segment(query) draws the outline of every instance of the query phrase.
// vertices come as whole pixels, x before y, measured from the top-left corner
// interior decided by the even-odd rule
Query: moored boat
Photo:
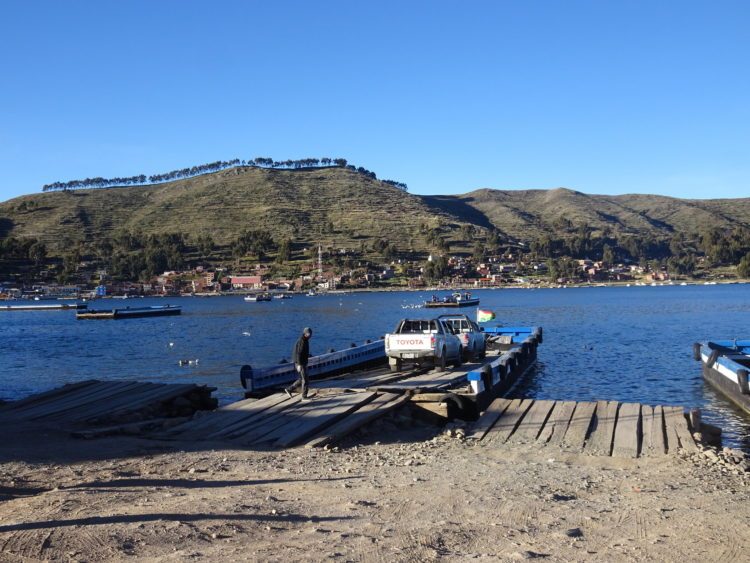
[[[747,376],[750,372],[750,340],[734,340],[726,340],[708,341],[694,344],[694,358],[702,362],[702,371],[704,379],[716,389],[748,413],[750,413],[750,387]]]
[[[164,305],[166,306],[158,306],[114,309],[108,310],[90,310],[77,313],[75,318],[84,320],[109,319],[120,319],[165,316],[181,315],[181,306]]]
[[[245,302],[252,302],[271,301],[272,297],[269,293],[256,293],[254,294],[250,294],[244,297]]]
[[[480,301],[479,298],[474,297],[473,298],[469,292],[454,292],[454,293],[441,299],[434,295],[430,301],[426,301],[424,305],[427,308],[441,308],[448,307],[452,308],[461,307],[467,307],[478,306]]]

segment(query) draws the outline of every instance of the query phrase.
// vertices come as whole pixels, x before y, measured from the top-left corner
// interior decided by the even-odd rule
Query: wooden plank
[[[447,397],[451,396],[451,393],[443,391],[438,391],[436,392],[431,392],[419,393],[412,395],[411,400],[414,403],[431,402],[437,403],[444,402]]]
[[[513,434],[509,441],[516,443],[528,443],[536,441],[554,405],[554,401],[546,400],[536,400],[531,407],[518,426],[517,430]]]
[[[312,414],[300,424],[296,424],[282,434],[278,431],[268,436],[268,441],[275,440],[276,447],[291,447],[304,441],[326,428],[350,415],[377,397],[377,393],[358,393],[354,399],[343,401],[341,405],[330,408],[325,412]]]
[[[408,372],[395,373],[388,371],[386,373],[376,374],[366,374],[358,377],[355,375],[347,374],[339,379],[335,378],[313,382],[311,384],[311,388],[320,389],[363,389],[374,386],[387,384],[417,376],[420,373]]]
[[[621,457],[636,458],[638,455],[641,432],[641,405],[637,403],[622,403],[618,413],[617,424],[615,429],[612,452],[613,456]]]
[[[410,377],[402,379],[389,385],[391,387],[399,389],[431,388],[442,384],[446,381],[465,378],[468,372],[464,371],[445,371],[441,372],[433,370],[426,373],[418,373]]]
[[[72,418],[74,420],[85,420],[97,418],[109,414],[115,416],[124,415],[131,412],[136,412],[149,406],[167,402],[195,391],[198,387],[194,384],[163,384],[156,388],[146,389],[142,392],[124,395],[110,401],[103,402],[100,409],[88,409],[80,414],[76,412]]]
[[[294,425],[300,423],[302,417],[311,411],[323,412],[340,404],[342,400],[340,396],[332,396],[304,403],[296,401],[296,397],[291,400],[292,405],[280,412],[268,417],[262,417],[259,422],[232,434],[231,440],[243,445],[252,445],[266,442],[268,436],[277,430],[290,424]]]
[[[505,411],[512,402],[510,399],[498,398],[491,403],[483,414],[474,425],[472,433],[466,437],[468,438],[479,440],[483,439],[492,426]]]
[[[698,451],[698,447],[690,431],[683,407],[675,407],[677,419],[676,426],[677,432],[682,448],[689,452],[693,452]]]
[[[669,406],[664,406],[663,408],[665,428],[665,435],[666,439],[665,442],[667,451],[671,454],[675,453],[679,450],[680,446],[679,436],[678,436],[676,427],[677,423],[677,418],[673,407]]]
[[[558,445],[562,444],[563,438],[567,430],[574,411],[576,406],[575,401],[557,401],[543,429],[540,433],[537,441],[541,443],[546,443]]]
[[[187,417],[172,417],[168,418],[155,418],[117,425],[70,432],[76,438],[90,439],[122,434],[129,435],[138,435],[155,430],[164,426],[172,426],[186,420]]]
[[[220,408],[215,411],[197,416],[181,426],[174,428],[170,434],[178,435],[180,434],[197,439],[222,429],[226,429],[242,421],[246,421],[272,407],[290,399],[283,392],[258,399],[249,399],[238,401]]]
[[[443,373],[436,377],[424,378],[417,378],[390,384],[375,385],[367,388],[368,391],[377,392],[389,392],[422,391],[433,391],[442,389],[453,386],[467,379],[465,373],[458,374],[454,373]]]
[[[125,392],[136,387],[141,384],[132,382],[109,382],[104,389],[90,393],[76,393],[71,397],[57,401],[37,409],[31,409],[24,412],[24,418],[33,419],[48,417],[82,407],[82,406],[94,403],[99,400]]]
[[[348,412],[349,407],[354,406],[358,408],[378,396],[374,393],[351,393],[343,392],[336,395],[330,395],[324,399],[320,398],[311,402],[300,403],[293,411],[287,411],[288,416],[285,424],[276,426],[274,430],[265,434],[257,443],[271,443],[291,435],[296,432],[312,428],[314,432],[307,434],[305,439],[326,428],[332,423],[337,422],[340,418],[330,419],[330,415],[337,415],[343,412]]]
[[[409,401],[409,395],[383,394],[371,402],[363,406],[349,416],[318,434],[305,445],[309,448],[323,446],[327,444],[335,443],[359,428],[388,413]]]
[[[0,407],[0,414],[10,413],[17,410],[24,408],[32,404],[36,405],[40,405],[45,402],[56,400],[59,396],[67,394],[101,382],[94,380],[86,380],[79,382],[66,384],[62,386],[15,401],[9,403]]]
[[[211,439],[231,439],[242,435],[246,433],[251,429],[260,426],[281,416],[284,411],[296,408],[302,400],[299,394],[295,396],[272,406],[259,413],[252,416],[246,417],[234,424],[222,427],[212,433],[207,435],[206,438]]]
[[[58,417],[73,420],[84,420],[89,417],[89,413],[110,413],[114,414],[121,405],[129,403],[144,395],[149,395],[159,389],[170,387],[166,384],[138,383],[136,385],[93,401],[72,409],[67,410]]]
[[[647,405],[641,405],[642,437],[639,453],[640,457],[648,457],[654,455],[652,434],[654,423],[654,407]]]
[[[564,447],[577,451],[581,451],[583,449],[596,408],[596,403],[592,402],[580,402],[577,403],[562,443]]]
[[[600,455],[611,455],[615,427],[619,403],[615,401],[598,401],[595,413],[594,424],[590,437],[586,442],[585,447],[585,451]]]
[[[19,408],[15,413],[20,417],[25,417],[31,413],[40,412],[54,405],[59,405],[72,400],[79,400],[89,395],[99,393],[108,388],[112,382],[97,382],[93,385],[75,389],[67,393],[51,398],[40,403],[31,403]]]
[[[655,406],[651,432],[651,438],[652,450],[655,455],[665,455],[667,452],[666,432],[664,416],[664,410],[662,406]]]
[[[530,399],[514,399],[511,404],[492,427],[489,432],[487,438],[491,443],[502,444],[511,436],[522,419],[533,403],[534,401]]]
[[[690,452],[694,452],[698,449],[692,435],[689,430],[685,416],[683,407],[665,407],[665,416],[667,409],[670,409],[672,434],[668,435],[671,441],[672,435],[676,436],[679,441],[680,447],[685,450]],[[669,451],[673,454],[674,450],[670,441]]]
[[[251,398],[239,400],[216,409],[216,412],[223,411],[251,411],[256,410],[258,406],[267,405],[271,403],[280,402],[289,398],[285,393],[279,392],[257,399]]]

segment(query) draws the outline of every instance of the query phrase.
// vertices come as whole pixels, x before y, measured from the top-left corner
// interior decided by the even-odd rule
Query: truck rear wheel
[[[435,370],[439,372],[441,372],[445,370],[446,366],[446,353],[445,349],[442,349],[441,356],[435,360]]]
[[[401,371],[402,367],[402,360],[399,358],[389,358],[389,367],[391,372],[397,372]]]
[[[455,368],[459,368],[462,365],[463,361],[464,354],[463,347],[461,346],[458,351],[454,364],[453,364]]]
[[[471,349],[469,350],[467,349],[464,359],[464,361],[468,362],[472,362],[476,360],[477,358],[476,344],[473,344]]]

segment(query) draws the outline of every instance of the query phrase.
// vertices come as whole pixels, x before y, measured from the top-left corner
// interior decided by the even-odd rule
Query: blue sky
[[[482,187],[506,189],[567,187],[592,194],[651,193],[693,198],[750,196],[750,3],[715,1],[496,1],[258,2],[136,1],[118,2],[5,0],[0,25],[0,201],[39,190],[44,183],[96,176],[108,177],[158,173],[221,159],[269,156],[278,159],[341,156],[384,177],[406,182],[413,194],[461,194]]]

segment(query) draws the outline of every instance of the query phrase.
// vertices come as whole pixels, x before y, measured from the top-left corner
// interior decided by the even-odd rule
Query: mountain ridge
[[[710,229],[750,228],[750,198],[699,200],[644,194],[602,195],[588,194],[567,188],[516,190],[481,188],[457,195],[421,195],[409,193],[374,178],[346,168],[274,169],[241,166],[159,184],[49,192],[22,196],[0,203],[0,237],[38,238],[54,251],[76,242],[90,244],[119,232],[211,234],[218,244],[228,244],[245,229],[267,230],[276,240],[291,239],[304,244],[323,242],[331,246],[353,247],[386,238],[401,251],[430,252],[440,238],[467,250],[473,237],[464,235],[472,230],[485,235],[494,230],[511,242],[530,241],[549,234],[570,235],[581,229],[613,237],[639,236],[666,239],[678,233],[688,235]]]

